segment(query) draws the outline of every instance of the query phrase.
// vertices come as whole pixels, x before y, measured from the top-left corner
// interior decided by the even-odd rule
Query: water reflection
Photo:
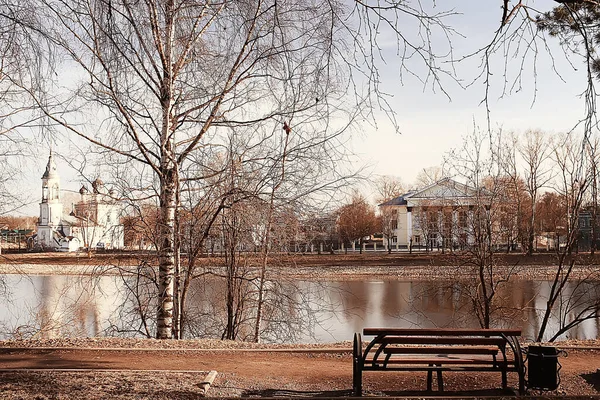
[[[0,338],[26,338],[31,337],[49,339],[60,337],[80,337],[101,335],[112,319],[115,308],[122,299],[121,288],[115,285],[116,281],[110,277],[98,278],[59,275],[49,276],[24,276],[9,275],[4,277],[8,290],[0,310]]]
[[[265,321],[261,328],[263,338],[267,341],[331,342],[351,339],[353,334],[366,326],[407,327],[479,327],[469,294],[472,289],[471,285],[458,282],[347,281],[343,282],[281,282],[270,286],[268,292],[271,300],[265,310]],[[147,294],[141,298],[131,297],[131,282],[118,277],[60,276],[41,276],[21,277],[8,274],[5,278],[9,291],[0,308],[0,334],[2,338],[21,337],[98,336],[130,333],[137,335],[141,333],[139,315],[131,315],[142,310],[152,315],[154,307]],[[493,320],[495,326],[521,328],[526,338],[533,339],[540,326],[540,312],[545,306],[550,289],[550,282],[514,281],[498,290]],[[218,337],[222,331],[225,317],[224,291],[225,283],[214,278],[195,281],[190,290],[186,310],[188,337]],[[563,317],[572,318],[584,309],[590,298],[599,299],[595,284],[575,282],[569,284],[553,318],[549,322],[548,333],[552,334],[559,329],[559,312],[563,312]],[[561,338],[589,339],[599,337],[599,319],[588,319]],[[248,323],[241,326],[241,338],[249,338],[253,331],[253,309],[249,307],[240,318]]]

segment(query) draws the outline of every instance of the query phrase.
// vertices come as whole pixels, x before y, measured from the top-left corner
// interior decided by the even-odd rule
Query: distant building
[[[113,198],[113,192],[105,189],[101,180],[97,179],[92,184],[91,194],[84,185],[80,190],[80,201],[73,204],[71,212],[65,215],[61,195],[60,179],[53,156],[51,151],[46,169],[42,177],[42,196],[35,240],[35,246],[44,249],[63,251],[75,251],[82,247],[87,248],[122,248],[124,244],[124,232],[123,227],[120,223],[121,208],[120,203]]]
[[[591,207],[586,207],[581,210],[578,215],[578,227],[579,233],[577,241],[577,250],[582,251],[590,251],[594,240],[594,221],[592,209]],[[595,228],[596,226],[595,250],[600,249],[600,232],[600,223],[599,221],[600,215],[596,215]]]
[[[477,193],[476,189],[450,179],[445,178],[426,187],[406,193],[379,205],[380,212],[383,222],[384,246],[391,249],[412,248],[434,249],[439,248],[458,248],[467,246],[473,243],[473,236],[469,228],[469,222],[473,217],[473,213],[478,204]]]

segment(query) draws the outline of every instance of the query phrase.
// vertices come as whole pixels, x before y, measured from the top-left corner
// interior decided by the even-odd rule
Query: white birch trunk
[[[163,65],[163,73],[161,89],[162,99],[161,103],[163,118],[161,130],[160,190],[160,220],[159,235],[160,239],[159,256],[159,301],[157,315],[157,324],[156,339],[169,339],[173,337],[174,290],[175,284],[175,219],[178,185],[178,176],[173,133],[173,118],[171,112],[173,101],[173,81],[172,51],[174,15],[173,13],[173,1],[168,1],[165,7],[165,33],[163,39],[164,46],[162,55]]]

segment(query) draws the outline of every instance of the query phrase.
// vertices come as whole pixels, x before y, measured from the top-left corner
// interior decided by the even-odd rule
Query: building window
[[[420,235],[414,235],[413,239],[413,243],[416,245],[420,245],[421,240]]]
[[[392,222],[392,229],[398,229],[398,221],[397,219],[393,219]]]
[[[459,227],[463,229],[467,228],[467,213],[464,211],[460,211],[459,214]]]
[[[397,243],[397,236],[393,236],[392,239],[392,243],[395,243],[393,244]]]

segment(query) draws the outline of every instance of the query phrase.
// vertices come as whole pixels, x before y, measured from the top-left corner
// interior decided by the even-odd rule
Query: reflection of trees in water
[[[265,305],[261,336],[266,342],[294,342],[300,340],[338,340],[350,338],[352,333],[360,331],[366,326],[428,327],[478,327],[478,320],[473,312],[472,297],[473,283],[469,281],[384,281],[300,282],[280,276],[272,275],[265,286]],[[227,323],[227,308],[225,302],[226,279],[213,273],[200,275],[191,285],[184,320],[188,338],[221,338]],[[493,326],[521,328],[525,337],[532,338],[539,326],[540,314],[544,308],[550,283],[519,280],[512,280],[509,284],[498,287],[493,310]],[[111,316],[112,334],[153,336],[156,284],[151,270],[136,277],[129,276],[124,282],[121,307]],[[590,311],[600,300],[597,282],[574,282],[570,283],[557,310],[564,314],[554,314],[550,331],[555,332],[586,310]],[[237,340],[252,340],[255,318],[256,294],[256,269],[249,268],[245,273],[239,275],[243,296],[238,298],[240,312],[237,329]],[[568,336],[581,338],[596,337],[599,331],[596,318],[569,331]],[[337,336],[329,335],[328,331],[335,332]],[[315,339],[315,331],[321,336]]]
[[[583,280],[571,281],[562,290],[561,295],[552,309],[550,322],[545,332],[544,338],[550,341],[553,341],[561,337],[569,338],[582,336],[585,330],[595,328],[600,317],[600,284],[597,280],[581,279]],[[541,317],[543,310],[538,310]],[[596,337],[600,331],[596,329]]]
[[[36,320],[39,324],[39,331],[37,335],[43,338],[70,337],[81,337],[96,336],[101,334],[102,317],[100,311],[103,295],[100,286],[100,278],[91,276],[41,276],[40,305]]]
[[[253,341],[256,321],[256,310],[258,299],[258,279],[259,269],[250,265],[239,265],[234,276],[224,273],[222,268],[215,268],[201,272],[191,283],[187,291],[182,323],[185,338],[224,338],[225,333],[233,334],[234,340]],[[310,336],[317,326],[323,328],[336,310],[336,296],[331,294],[335,292],[328,283],[307,283],[281,276],[276,276],[274,271],[263,286],[263,306],[260,332],[261,340],[268,342],[294,342]],[[108,333],[112,335],[126,335],[153,337],[155,326],[156,291],[157,287],[154,269],[149,267],[139,267],[135,275],[123,274],[121,278],[123,284],[122,293],[123,300],[111,321]],[[226,295],[231,286],[235,288],[233,297]],[[232,279],[236,280],[235,284],[227,283]],[[233,304],[226,304],[233,299]]]
[[[157,277],[155,269],[147,264],[141,263],[137,267],[135,272],[131,273],[122,269],[118,279],[121,281],[120,294],[122,299],[115,312],[111,317],[109,321],[109,326],[106,331],[106,335],[127,336],[144,336],[150,338],[154,336],[156,325],[155,316],[158,305],[157,300]]]
[[[264,286],[264,299],[260,336],[264,342],[293,342],[315,330],[316,326],[325,323],[319,317],[325,311],[330,310],[333,306],[329,297],[330,289],[327,284],[316,284],[308,286],[303,282],[281,277],[277,280],[269,279]],[[223,295],[226,289],[227,283],[225,279],[212,276],[208,276],[194,282],[190,291],[186,313],[187,330],[190,337],[221,337],[227,325],[227,310],[226,299]],[[237,318],[236,339],[250,341],[254,339],[256,304],[258,297],[254,279],[246,279],[242,288],[244,295],[237,299],[240,316]]]
[[[419,282],[418,287],[418,292],[414,293],[412,305],[413,312],[421,318],[419,326],[446,327],[469,327],[476,328],[480,327],[479,320],[474,312],[474,301],[478,298],[477,294],[478,286],[472,281],[464,280],[456,281],[441,281]],[[492,326],[499,327],[518,326],[523,320],[522,310],[523,296],[519,282],[514,282],[510,285],[503,285],[496,288],[496,293],[491,306]]]
[[[105,297],[99,288],[100,278],[88,276],[37,276],[31,277],[14,275],[8,278],[14,290],[4,293],[8,297],[2,302],[5,306],[2,315],[2,323],[0,335],[7,338],[38,338],[81,337],[96,336],[102,333],[101,325],[106,318],[102,313]],[[108,297],[113,298],[114,292],[109,293]]]

